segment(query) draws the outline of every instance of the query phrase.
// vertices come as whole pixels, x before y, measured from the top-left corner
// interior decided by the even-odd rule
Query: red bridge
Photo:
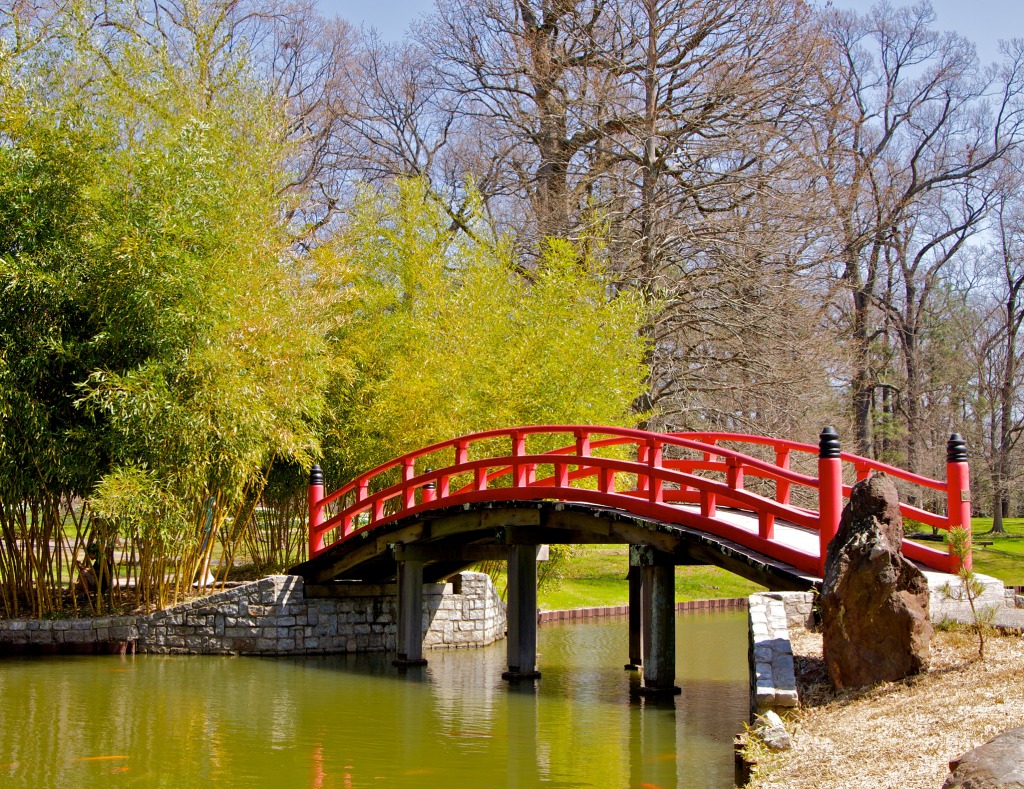
[[[674,602],[674,565],[712,563],[775,589],[806,589],[821,581],[828,543],[837,533],[842,507],[853,482],[882,471],[901,481],[919,505],[900,504],[904,517],[943,531],[970,524],[969,477],[964,441],[954,433],[947,446],[947,480],[929,479],[870,459],[841,452],[835,430],[824,428],[818,446],[760,436],[725,433],[656,433],[625,428],[561,425],[518,427],[468,435],[411,452],[362,475],[326,496],[319,466],[312,469],[310,491],[309,560],[291,570],[314,586],[340,580],[378,582],[399,576],[399,660],[422,663],[420,609],[423,581],[441,579],[486,558],[509,560],[509,677],[535,676],[536,547],[543,544],[620,543],[630,544],[631,664],[643,664],[645,685],[653,692],[671,689],[674,673],[674,620],[665,607]],[[905,541],[904,555],[929,569],[954,573],[959,564],[948,552]]]

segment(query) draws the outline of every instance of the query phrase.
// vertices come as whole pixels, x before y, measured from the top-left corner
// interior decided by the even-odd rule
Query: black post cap
[[[436,489],[436,481],[431,481],[424,484],[423,488],[432,490]],[[431,473],[434,470],[431,468],[427,468],[424,473],[427,474]]]
[[[838,433],[833,426],[827,426],[822,429],[819,438],[819,458],[825,459],[840,458],[840,445]]]
[[[324,486],[324,475],[320,466],[315,464],[311,467],[309,483],[311,486],[317,485]]]
[[[947,444],[947,462],[951,463],[958,462],[968,462],[966,442],[959,433],[952,433]]]

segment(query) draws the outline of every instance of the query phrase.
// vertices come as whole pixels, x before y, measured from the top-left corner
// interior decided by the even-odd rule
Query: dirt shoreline
[[[837,693],[830,687],[821,654],[821,635],[797,629],[791,633],[801,705],[786,720],[794,744],[790,751],[774,754],[761,747],[752,746],[755,765],[750,786],[756,789],[780,788],[793,789],[848,789],[890,787],[894,789],[939,789],[948,774],[948,762],[1009,729],[1024,725],[1024,639],[1018,634],[992,635],[986,639],[985,661],[977,660],[978,644],[975,635],[959,630],[936,632],[933,642],[930,672],[899,683],[887,683],[866,691]]]

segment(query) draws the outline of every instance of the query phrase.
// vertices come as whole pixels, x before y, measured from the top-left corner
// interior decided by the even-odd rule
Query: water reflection
[[[680,696],[666,702],[630,701],[630,686],[637,674],[622,670],[626,645],[625,620],[544,626],[540,634],[542,680],[509,684],[500,679],[506,656],[503,642],[487,649],[429,653],[430,665],[399,674],[384,655],[356,655],[290,660],[208,657],[79,657],[0,661],[0,784],[6,787],[131,786],[307,786],[313,788],[496,786],[523,787],[728,787],[732,785],[732,735],[742,726],[747,705],[746,632],[742,614],[682,616],[677,623]]]

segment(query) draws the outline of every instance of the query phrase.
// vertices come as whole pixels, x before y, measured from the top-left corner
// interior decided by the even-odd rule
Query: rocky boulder
[[[830,677],[836,688],[856,688],[899,679],[927,670],[933,629],[929,617],[929,590],[926,578],[901,552],[903,529],[897,489],[889,477],[880,473],[854,485],[849,503],[843,511],[839,531],[828,547],[820,604],[823,628],[823,653]]]
[[[950,762],[951,774],[942,785],[944,789],[1024,789],[1024,726],[1010,730],[969,752],[959,759]]]

